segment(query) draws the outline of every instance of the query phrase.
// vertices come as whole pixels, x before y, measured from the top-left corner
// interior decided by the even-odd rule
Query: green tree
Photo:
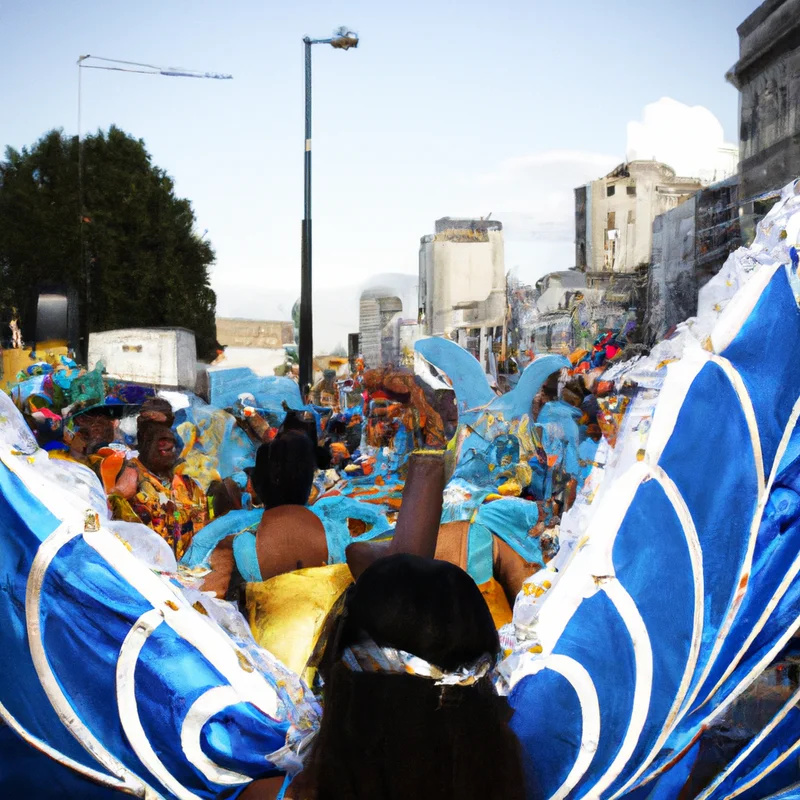
[[[67,284],[79,292],[84,329],[89,332],[128,327],[180,326],[194,330],[200,357],[213,357],[216,337],[215,315],[216,297],[209,283],[209,268],[215,257],[212,247],[195,233],[195,218],[189,201],[175,196],[173,182],[166,172],[153,164],[143,142],[112,126],[108,131],[85,137],[82,143],[82,192],[79,184],[78,141],[56,129],[44,135],[34,146],[17,151],[8,147],[4,161],[0,161],[0,292],[5,302],[23,309],[34,287],[42,283]]]

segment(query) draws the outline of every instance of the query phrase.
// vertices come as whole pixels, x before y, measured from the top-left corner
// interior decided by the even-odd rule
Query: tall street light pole
[[[329,39],[311,39],[307,36],[303,40],[305,47],[305,140],[304,163],[304,216],[302,225],[300,318],[299,325],[299,381],[302,394],[306,396],[313,381],[313,319],[312,296],[312,240],[311,217],[311,155],[312,139],[311,116],[312,89],[311,70],[311,46],[315,44],[329,44],[336,49],[346,50],[357,47],[359,39],[355,33],[342,27]]]

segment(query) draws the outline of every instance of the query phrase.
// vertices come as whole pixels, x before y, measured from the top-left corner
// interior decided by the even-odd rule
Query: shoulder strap
[[[249,531],[245,531],[235,537],[233,543],[233,549],[236,565],[239,571],[246,582],[260,582],[263,580],[259,565],[256,548],[256,535]]]

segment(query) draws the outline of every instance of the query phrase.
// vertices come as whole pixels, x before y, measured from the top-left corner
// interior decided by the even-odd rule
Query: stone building
[[[399,359],[399,326],[402,318],[403,306],[401,299],[389,287],[364,290],[361,295],[359,309],[359,342],[361,354],[367,368],[376,368],[383,365],[397,363]]]
[[[740,58],[727,75],[728,80],[740,90],[740,197],[744,241],[750,241],[754,235],[755,225],[777,198],[779,189],[800,174],[800,0],[766,0],[737,29],[740,42]]]
[[[419,321],[421,335],[447,335],[466,348],[490,371],[494,339],[501,336],[506,313],[506,288],[503,227],[501,222],[493,220],[453,219],[446,217],[435,221],[435,234],[422,237],[419,254]]]
[[[651,266],[648,275],[647,306],[645,314],[645,342],[652,343],[664,336],[671,327],[697,313],[698,291],[708,280],[719,271],[730,253],[741,245],[738,193],[738,177],[732,177],[703,189],[677,207],[655,218],[653,225],[653,240]]]
[[[217,339],[222,346],[237,348],[257,348],[276,349],[294,342],[294,327],[292,321],[271,321],[217,317],[216,321]]]
[[[375,276],[364,286],[359,299],[359,324],[358,349],[367,368],[374,368],[386,365],[399,365],[402,356],[401,329],[405,330],[404,341],[409,337],[407,329],[410,324],[416,330],[418,311],[418,295],[416,276],[396,273],[387,273]]]
[[[698,179],[677,177],[673,168],[660,162],[639,160],[621,164],[609,174],[575,190],[576,206],[576,267],[586,274],[587,287],[608,285],[614,275],[634,274],[641,266],[650,262],[652,243],[652,224],[657,216],[677,206],[702,187]]]

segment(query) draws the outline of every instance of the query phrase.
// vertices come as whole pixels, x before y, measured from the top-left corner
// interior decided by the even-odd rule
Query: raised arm
[[[442,510],[445,475],[444,451],[420,451],[410,457],[408,473],[403,492],[403,499],[393,538],[388,542],[365,542],[351,544],[346,551],[346,558],[354,578],[358,577],[370,564],[382,557],[399,553],[413,554],[432,559],[435,552]]]

